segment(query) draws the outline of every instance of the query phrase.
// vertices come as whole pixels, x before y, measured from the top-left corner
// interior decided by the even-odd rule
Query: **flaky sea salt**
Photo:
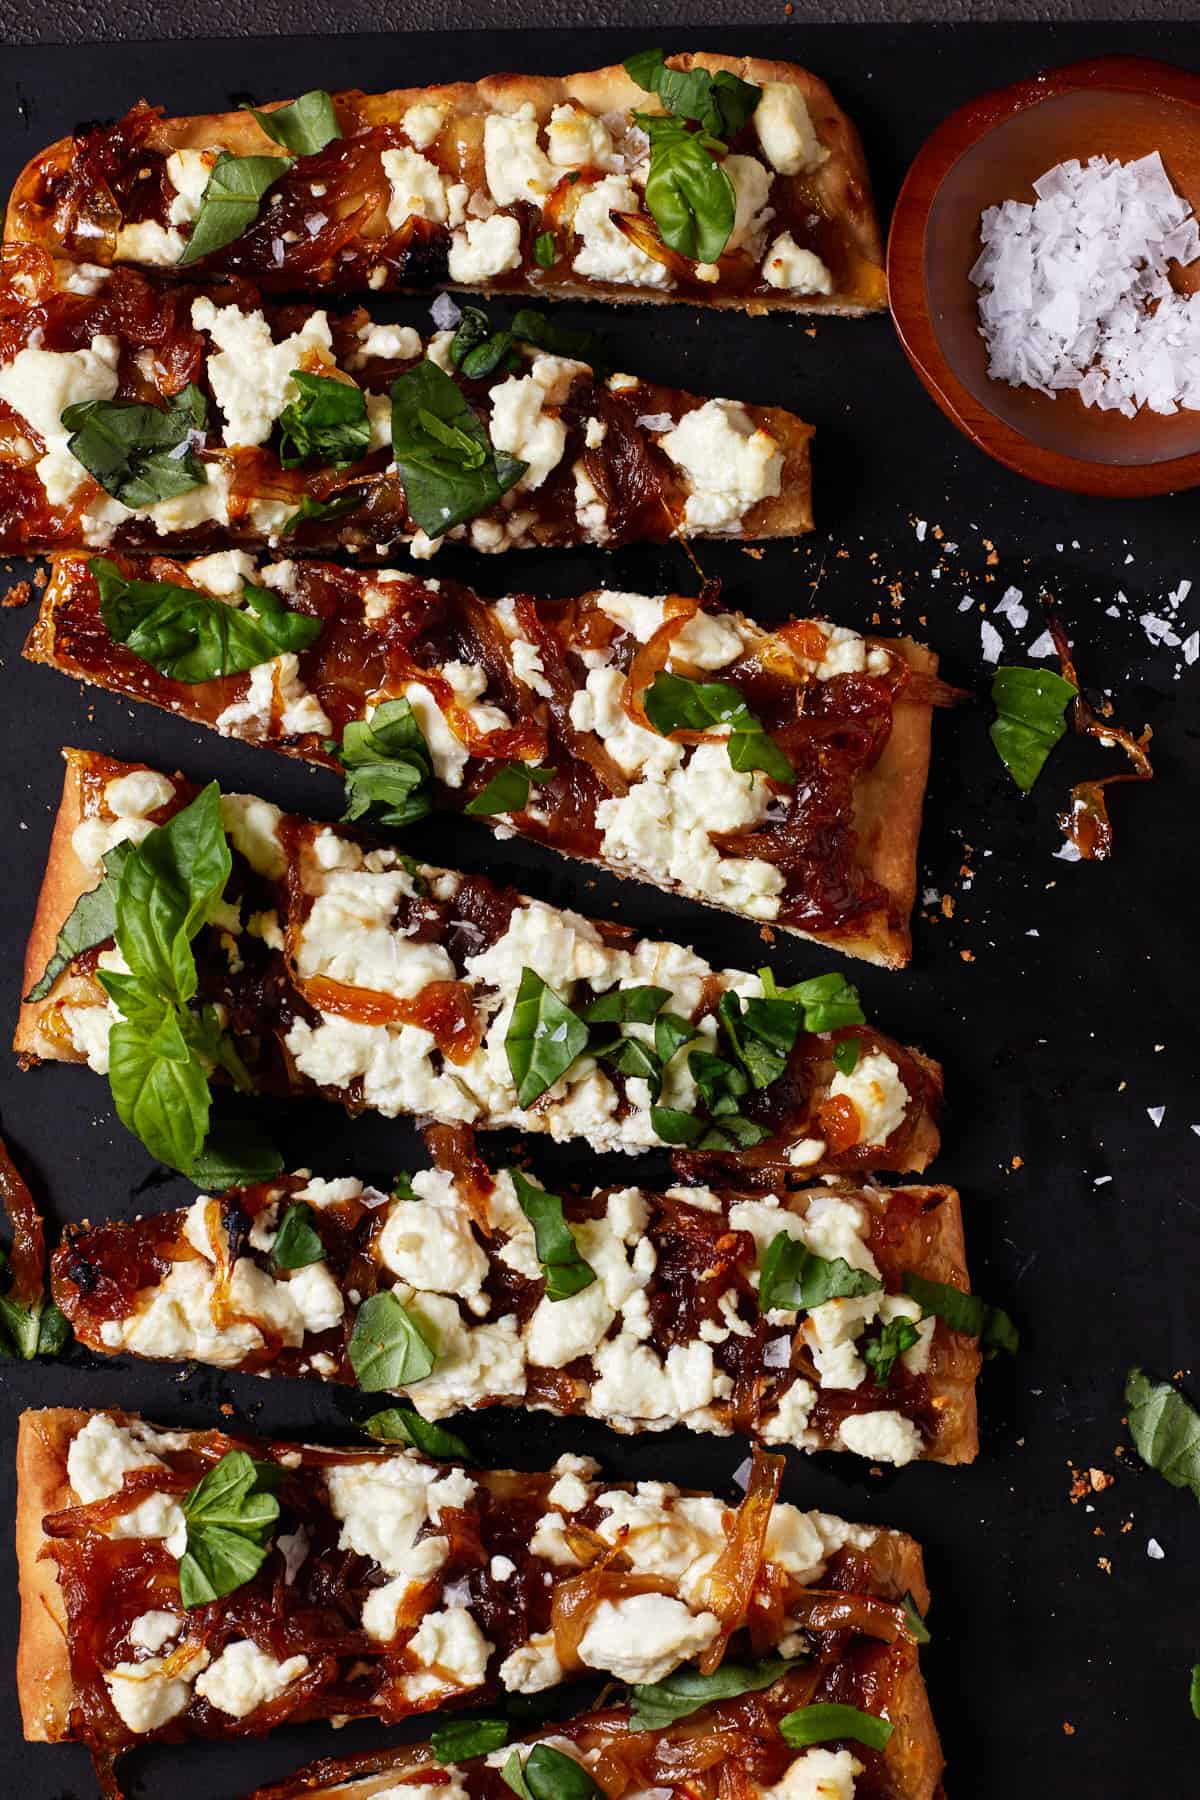
[[[1186,266],[1200,256],[1200,230],[1189,203],[1173,189],[1158,152],[1125,164],[1101,157],[1058,164],[1033,184],[1038,198],[1033,205],[1012,201],[984,210],[981,221],[982,252],[970,273],[979,289],[980,328],[989,350],[989,375],[1012,385],[1026,385],[1050,395],[1073,388],[1085,404],[1131,416],[1143,405],[1162,415],[1200,406],[1200,293],[1187,297],[1172,290],[1166,273],[1172,260]]]
[[[986,620],[981,622],[981,652],[983,661],[990,664],[996,664],[1003,649],[1003,641],[999,632]]]
[[[431,305],[430,312],[435,325],[440,329],[453,329],[461,318],[461,310],[449,294],[439,293]]]

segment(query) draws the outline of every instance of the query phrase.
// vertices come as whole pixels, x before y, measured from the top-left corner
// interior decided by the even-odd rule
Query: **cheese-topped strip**
[[[426,559],[449,537],[483,550],[587,543],[603,547],[680,536],[781,537],[810,529],[809,426],[782,409],[697,397],[625,374],[600,375],[587,360],[595,341],[534,313],[520,314],[522,336],[491,337],[479,312],[426,339],[410,326],[378,325],[360,309],[341,315],[300,306],[266,308],[248,283],[210,291],[188,285],[165,292],[134,271],[57,263],[41,251],[12,251],[0,280],[0,550],[19,554],[67,545],[162,547],[165,539],[193,548],[230,543],[344,546],[375,558],[402,544]]]
[[[110,1756],[151,1738],[251,1736],[297,1720],[372,1716],[388,1723],[447,1704],[475,1704],[487,1696],[537,1692],[591,1671],[631,1683],[656,1683],[695,1657],[714,1667],[749,1644],[805,1658],[821,1646],[826,1625],[844,1613],[854,1637],[881,1651],[912,1638],[887,1574],[905,1562],[921,1571],[911,1539],[776,1502],[783,1459],[760,1456],[740,1508],[663,1483],[607,1483],[593,1460],[566,1455],[547,1473],[470,1470],[400,1449],[332,1449],[211,1431],[164,1431],[122,1412],[56,1409],[22,1415],[18,1451],[18,1539],[22,1602],[20,1692],[26,1737],[52,1741],[73,1737]]]
[[[803,1450],[850,1449],[880,1462],[969,1461],[977,1449],[974,1390],[979,1351],[905,1292],[908,1276],[967,1289],[958,1196],[946,1188],[859,1188],[836,1183],[780,1198],[691,1185],[654,1193],[638,1186],[553,1197],[518,1171],[491,1175],[464,1147],[449,1143],[441,1166],[415,1173],[401,1196],[388,1196],[354,1178],[327,1180],[302,1174],[196,1201],[189,1210],[71,1232],[53,1260],[53,1295],[81,1340],[96,1351],[332,1380],[403,1393],[428,1420],[497,1403],[593,1417],[630,1434],[683,1423],[700,1432],[739,1432]],[[399,1383],[364,1357],[379,1310],[376,1294],[389,1294],[403,1310],[383,1309],[398,1331],[413,1323],[433,1353]],[[557,1263],[542,1261],[534,1224],[548,1209],[565,1219]],[[290,1267],[302,1226],[305,1262]]]
[[[792,620],[775,630],[684,596],[600,591],[563,601],[537,601],[525,595],[489,602],[456,583],[385,569],[367,572],[310,561],[255,561],[241,551],[179,564],[160,558],[58,556],[25,652],[30,658],[236,736],[339,769],[339,742],[389,698],[406,697],[427,745],[432,801],[609,868],[894,967],[908,961],[920,815],[929,755],[931,706],[945,698],[932,653],[909,641],[866,636],[821,620]],[[199,663],[192,644],[229,607],[244,617],[263,591],[303,619],[309,643],[247,667],[221,646]],[[144,593],[160,624],[174,624],[184,641],[150,640],[123,604]]]
[[[620,66],[562,77],[507,75],[432,88],[308,95],[278,118],[244,112],[168,120],[143,102],[117,123],[64,138],[34,159],[18,179],[8,208],[6,237],[94,261],[172,268],[196,262],[207,272],[237,273],[288,292],[426,289],[436,284],[557,297],[591,295],[618,301],[683,300],[710,306],[861,314],[887,305],[882,250],[860,138],[824,83],[794,63],[696,53],[671,58],[668,70],[641,59],[633,76]],[[276,158],[239,168],[235,158]]]
[[[181,1148],[202,1104],[189,1082],[183,1118],[159,1101],[152,1065],[157,1052],[141,1023],[167,1009],[200,1066],[236,1060],[236,1078],[266,1092],[318,1092],[354,1108],[586,1139],[593,1148],[636,1152],[667,1143],[737,1157],[757,1181],[795,1179],[796,1170],[922,1169],[935,1151],[940,1069],[862,1022],[855,991],[836,975],[777,991],[772,975],[714,970],[690,951],[526,898],[485,878],[427,867],[346,827],[304,822],[253,796],[217,793],[91,753],[73,751],[27,960],[26,994],[15,1043],[19,1051],[109,1070],[118,1109],[157,1155],[189,1169]],[[155,917],[174,918],[170,891],[154,902],[165,860],[179,863],[181,880],[212,883],[193,918],[195,981],[182,1009],[177,996],[178,938],[156,949]],[[76,917],[53,962],[58,934],[123,843],[139,846],[177,815],[181,824],[126,855],[111,917],[91,903]],[[110,1036],[123,998],[133,1012],[110,1068]]]

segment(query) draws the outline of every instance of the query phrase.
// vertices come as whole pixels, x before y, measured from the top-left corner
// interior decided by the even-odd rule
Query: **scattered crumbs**
[[[959,602],[958,609],[959,612],[965,612],[973,608],[976,603],[972,595],[967,595]]]
[[[940,898],[939,891],[936,887],[928,886],[923,889],[922,896],[922,905],[927,906],[937,904]],[[1193,1127],[1193,1129],[1200,1129],[1200,1128]]]
[[[1106,1556],[1102,1556],[1097,1559],[1097,1565],[1100,1571],[1111,1577],[1112,1571],[1112,1564],[1110,1559]]]
[[[748,557],[756,561],[760,561],[763,559],[765,552],[763,548],[759,546],[742,546],[742,553]]]
[[[1065,1736],[1072,1737],[1076,1734],[1076,1727],[1069,1721],[1064,1720],[1062,1724],[1062,1729]]]
[[[1155,1128],[1160,1128],[1165,1116],[1166,1106],[1155,1106],[1147,1108],[1147,1114]]]
[[[31,585],[27,579],[16,584],[7,591],[0,603],[4,608],[16,608],[26,605],[31,595]]]
[[[962,949],[959,953],[961,959],[966,963],[972,963],[976,960],[973,952],[968,949]]]
[[[944,894],[941,898],[941,911],[943,916],[948,919],[953,916],[955,908],[955,904],[953,896],[949,894]]]
[[[1014,1171],[1021,1169],[1024,1165],[1024,1158],[1019,1154],[1012,1157],[1011,1166]]]

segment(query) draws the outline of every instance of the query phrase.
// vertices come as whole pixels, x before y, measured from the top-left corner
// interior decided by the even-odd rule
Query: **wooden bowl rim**
[[[1115,55],[1086,60],[1039,74],[970,101],[948,116],[926,140],[906,175],[894,209],[887,245],[887,270],[891,315],[902,346],[917,375],[944,413],[980,450],[1023,476],[1057,488],[1104,496],[1149,497],[1200,485],[1200,452],[1148,463],[1118,464],[1075,457],[1038,445],[989,410],[960,381],[943,352],[929,314],[924,279],[924,238],[933,203],[949,170],[990,131],[1020,113],[1067,94],[1098,87],[1150,95],[1200,108],[1200,75],[1154,59]],[[913,192],[918,182],[927,182],[931,199],[924,205]]]

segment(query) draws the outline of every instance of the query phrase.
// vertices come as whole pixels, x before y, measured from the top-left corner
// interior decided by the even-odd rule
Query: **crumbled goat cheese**
[[[772,242],[763,263],[763,273],[767,284],[775,288],[813,294],[827,295],[833,292],[834,285],[831,271],[815,252],[797,245],[790,231],[785,231]]]
[[[299,367],[333,367],[332,341],[326,312],[313,312],[298,330],[277,344],[262,310],[245,313],[233,304],[219,307],[203,295],[192,303],[191,320],[195,329],[207,331],[218,348],[207,360],[207,375],[226,422],[224,441],[229,447],[264,444],[281,412],[299,396],[291,375]]]
[[[61,421],[61,413],[69,406],[94,400],[111,400],[118,387],[119,344],[114,337],[94,336],[90,348],[67,351],[48,351],[41,348],[41,331],[34,331],[29,343],[0,370],[0,398],[22,417],[42,441],[44,452],[35,465],[51,506],[67,506],[81,484],[92,478],[68,448],[70,434]]]
[[[387,212],[388,222],[393,230],[399,230],[411,216],[440,224],[447,219],[448,209],[445,183],[436,164],[415,150],[405,147],[387,149],[382,153],[381,162],[391,190]]]
[[[780,494],[783,457],[776,442],[766,431],[753,425],[743,405],[715,398],[687,414],[674,429],[659,440],[663,452],[685,473],[691,488],[685,506],[685,521],[694,528],[712,531],[737,531],[746,512],[761,500]]]
[[[557,180],[555,169],[538,144],[538,122],[533,104],[527,101],[513,114],[490,113],[484,124],[485,171],[489,194],[499,207],[522,201],[540,205]]]
[[[463,226],[453,232],[448,259],[448,272],[451,282],[475,284],[520,266],[520,223],[511,216],[499,213],[485,220],[468,219]]]
[[[196,1681],[196,1692],[219,1710],[239,1719],[245,1718],[265,1703],[277,1698],[308,1670],[308,1657],[299,1655],[280,1661],[248,1638],[232,1642]]]
[[[804,96],[793,83],[769,81],[763,84],[761,96],[753,115],[753,122],[759,142],[772,167],[782,175],[792,176],[813,168],[827,157],[814,128]]]
[[[612,222],[612,213],[635,214],[641,212],[640,199],[629,178],[625,175],[607,174],[601,181],[591,184],[578,202],[573,219],[574,229],[581,242],[572,265],[575,273],[616,285],[633,284],[664,289],[673,287],[673,277],[668,269],[636,247]]]

